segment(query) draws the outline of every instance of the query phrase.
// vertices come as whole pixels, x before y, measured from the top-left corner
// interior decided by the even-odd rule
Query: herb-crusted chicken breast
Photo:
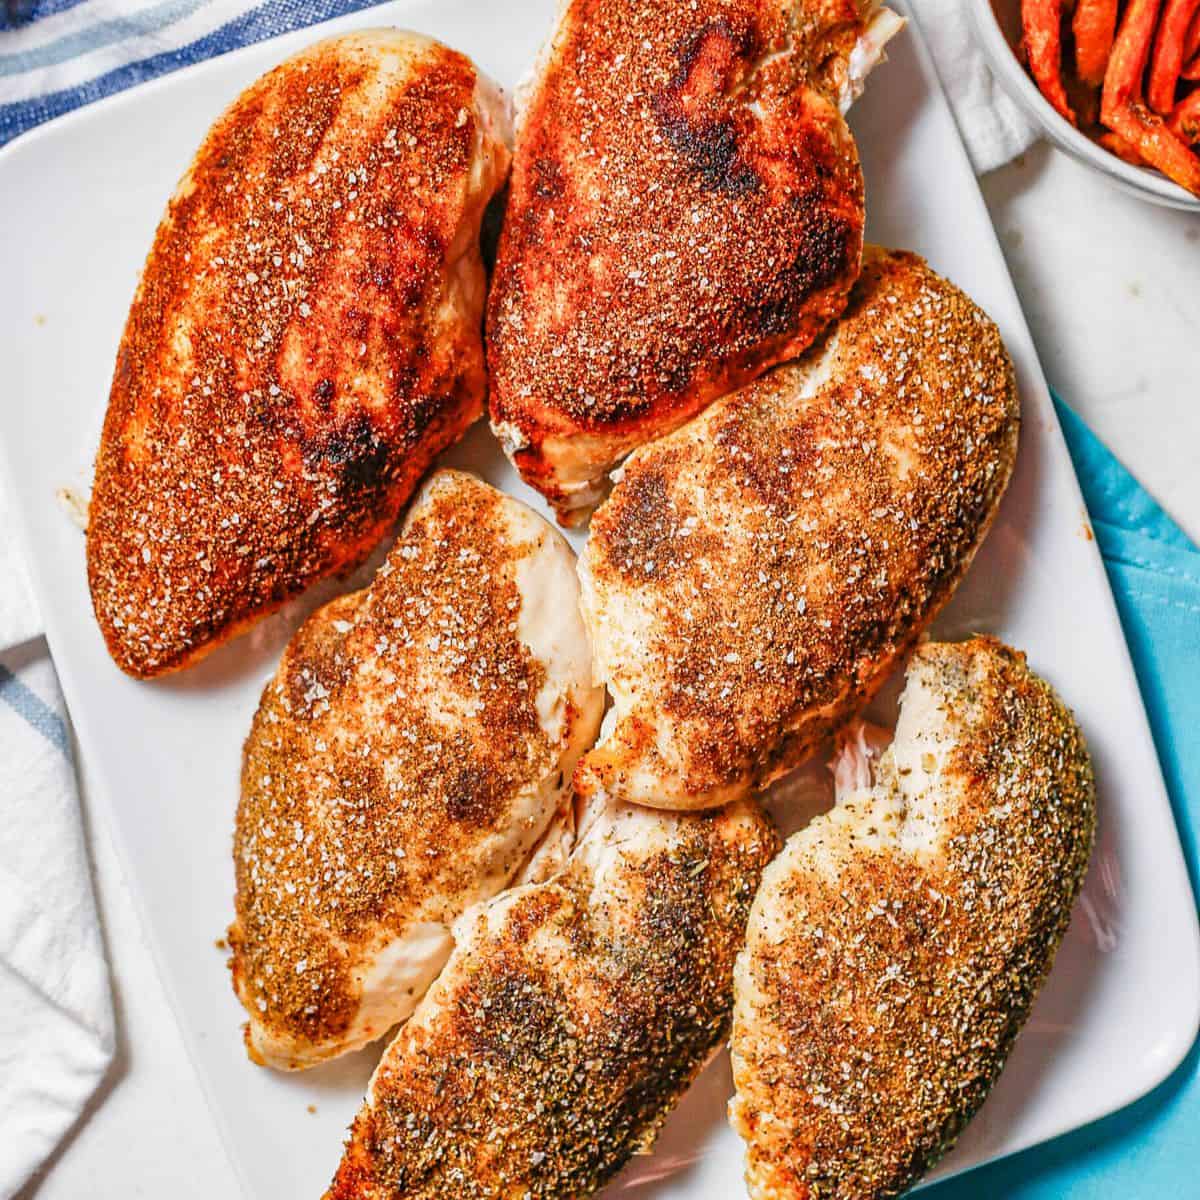
[[[604,793],[618,800],[685,809],[726,803],[792,768],[875,691],[953,591],[991,522],[1013,466],[1019,425],[1013,368],[995,326],[971,301],[914,255],[871,249],[845,316],[818,348],[715,404],[684,428],[630,456],[608,501],[596,512],[580,566],[585,617],[590,627],[598,671],[615,701],[602,740],[576,768],[580,794]]]
[[[455,929],[456,948],[442,974],[383,1056],[327,1200],[514,1200],[518,1197],[584,1197],[595,1191],[636,1152],[650,1146],[663,1119],[727,1034],[732,971],[762,868],[778,848],[776,834],[756,803],[744,801],[712,814],[678,816],[631,806],[596,805],[583,819],[580,840],[562,873],[542,884],[514,889],[464,915]]]
[[[491,422],[517,467],[570,524],[582,519],[602,496],[605,473],[633,447],[676,427],[712,400],[804,349],[842,309],[859,269],[864,216],[863,186],[856,148],[841,113],[900,21],[869,0],[565,0],[519,114],[511,193],[489,303],[488,332]]]
[[[246,745],[235,836],[236,920],[230,931],[234,987],[250,1017],[245,1036],[252,1059],[280,1068],[306,1067],[380,1037],[409,1014],[452,950],[450,926],[465,909],[506,887],[536,849],[539,869],[552,871],[553,853],[538,841],[562,831],[571,767],[598,728],[603,694],[592,685],[589,648],[579,611],[573,556],[560,535],[531,511],[469,475],[444,470],[433,476],[408,515],[403,533],[369,589],[324,606],[298,631],[264,694]]]
[[[737,1095],[731,1106],[733,1125],[748,1142],[747,1179],[751,1200],[882,1200],[904,1193],[952,1144],[996,1080],[1051,964],[1088,866],[1096,822],[1092,770],[1083,737],[1069,712],[1020,655],[989,638],[924,646],[913,655],[894,741],[881,757],[871,781],[840,795],[835,808],[792,837],[765,874],[738,963],[732,1051]]]
[[[320,578],[360,563],[388,530],[432,459],[481,414],[485,384],[481,324],[486,282],[478,246],[483,210],[508,174],[507,115],[498,94],[464,56],[420,35],[380,30],[322,40],[270,72],[244,92],[213,126],[175,193],[155,237],[120,345],[98,457],[88,527],[88,572],[95,614],[116,664],[131,675],[147,677],[184,667]]]

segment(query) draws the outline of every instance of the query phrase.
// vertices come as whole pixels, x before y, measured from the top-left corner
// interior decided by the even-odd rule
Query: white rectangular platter
[[[96,105],[25,136],[0,156],[0,438],[46,627],[81,744],[137,894],[169,995],[247,1194],[261,1200],[318,1197],[328,1182],[378,1048],[300,1076],[282,1076],[250,1065],[242,1051],[241,1020],[217,941],[232,914],[231,836],[241,745],[260,691],[291,631],[328,586],[179,677],[147,685],[122,676],[110,662],[89,608],[82,537],[54,499],[59,486],[86,484],[117,343],[135,281],[166,198],[212,119],[255,76],[325,32],[369,25],[401,25],[431,33],[469,54],[509,90],[526,71],[553,16],[554,0],[417,0],[391,4],[214,60]],[[851,115],[866,170],[871,239],[922,253],[994,315],[1017,364],[1025,415],[1018,469],[996,528],[935,632],[955,637],[975,630],[995,633],[1022,648],[1076,709],[1094,750],[1101,795],[1101,831],[1092,873],[1055,970],[995,1092],[938,1174],[945,1175],[1044,1140],[1131,1102],[1169,1074],[1194,1039],[1200,1006],[1200,938],[1182,857],[1125,644],[1044,380],[976,184],[915,28],[898,40]],[[604,1193],[662,1200],[728,1200],[741,1194],[741,1146],[722,1120],[730,1083],[724,1056],[710,1067],[670,1121],[654,1155],[635,1161]],[[482,427],[450,456],[540,507],[507,467]]]

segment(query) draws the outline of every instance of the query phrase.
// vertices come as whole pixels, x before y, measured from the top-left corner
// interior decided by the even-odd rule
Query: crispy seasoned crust
[[[732,968],[762,869],[779,845],[773,829],[756,804],[742,803],[713,814],[681,816],[615,806],[595,814],[563,873],[544,885],[516,889],[465,916],[456,929],[457,947],[442,975],[384,1055],[327,1200],[504,1200],[590,1196],[633,1155],[652,1144],[662,1120],[727,1033]]]
[[[867,0],[696,0],[685,6],[661,0],[567,0],[520,117],[509,204],[488,308],[489,401],[493,425],[525,479],[544,493],[564,521],[579,521],[600,497],[604,473],[631,448],[676,427],[716,397],[804,349],[842,309],[859,268],[864,217],[863,188],[856,147],[838,108],[851,50],[866,27]]]
[[[737,967],[733,1051],[736,1098],[731,1107],[732,1122],[748,1143],[747,1178],[751,1200],[881,1200],[904,1192],[949,1148],[997,1078],[1055,955],[1088,864],[1096,820],[1092,770],[1082,735],[1071,714],[1019,654],[989,638],[954,645],[925,645],[914,654],[894,743],[880,761],[875,785],[853,793],[794,837],[764,875]]]
[[[419,35],[377,30],[321,41],[258,80],[216,121],[176,191],[156,234],[120,345],[96,468],[88,531],[88,573],[96,616],[116,664],[133,676],[150,677],[187,665],[321,577],[355,566],[385,534],[431,460],[481,413],[485,377],[480,329],[485,279],[477,245],[483,209],[505,178],[509,159],[503,105],[467,58]]]
[[[439,471],[416,500],[399,540],[368,590],[334,600],[302,625],[265,690],[246,744],[234,841],[237,918],[229,933],[234,987],[251,1018],[246,1031],[251,1058],[280,1068],[304,1067],[362,1045],[407,1017],[451,950],[449,926],[468,906],[494,895],[512,879],[566,802],[563,778],[598,729],[603,693],[592,685],[586,635],[578,614],[572,554],[557,533],[531,511],[468,474]],[[546,603],[562,608],[564,619],[550,626],[543,612]]]
[[[621,800],[680,808],[708,807],[746,793],[793,767],[872,694],[951,594],[990,525],[1014,463],[1019,420],[1013,368],[994,324],[964,295],[913,255],[871,248],[845,316],[820,347],[719,402],[684,428],[630,456],[608,501],[596,512],[579,569],[599,674],[613,696],[616,717],[607,736],[579,762],[575,783],[581,795],[603,792]]]

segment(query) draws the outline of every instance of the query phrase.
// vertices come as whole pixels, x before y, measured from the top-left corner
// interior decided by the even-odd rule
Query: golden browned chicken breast
[[[572,554],[559,534],[531,511],[468,474],[437,472],[412,507],[401,536],[370,588],[322,607],[297,633],[264,694],[246,745],[235,837],[236,920],[230,931],[234,986],[250,1017],[246,1033],[250,1056],[282,1069],[308,1066],[380,1037],[409,1014],[452,950],[449,926],[466,908],[502,890],[534,854],[537,870],[552,871],[554,856],[545,835],[561,832],[571,766],[598,728],[603,693],[593,685]]]
[[[736,971],[733,1124],[748,1142],[747,1181],[751,1200],[882,1200],[904,1192],[948,1149],[994,1083],[1052,962],[1086,870],[1096,827],[1094,789],[1087,749],[1071,714],[1017,652],[981,637],[960,645],[929,644],[916,651],[909,673],[894,742],[877,763],[873,782],[840,795],[835,808],[792,837],[765,874]]]
[[[842,308],[859,269],[864,215],[862,180],[855,146],[841,113],[900,21],[868,0],[566,0],[519,114],[511,194],[488,306],[492,425],[525,479],[543,492],[565,522],[576,523],[600,499],[607,470],[635,446],[674,428],[715,398],[804,349]]]
[[[731,998],[731,972],[762,870],[779,845],[773,829],[757,805],[747,801],[709,815],[675,815],[629,806],[596,805],[585,815],[578,844],[564,871],[544,884],[514,889],[466,914],[455,927],[455,952],[411,1020],[401,1029],[376,1070],[328,1198],[332,1200],[491,1200],[521,1197],[584,1197],[595,1191],[634,1154],[649,1147],[666,1115],[726,1035]]]
[[[952,592],[988,528],[1011,472],[1019,428],[1013,368],[995,326],[969,299],[912,255],[871,249],[846,315],[820,347],[716,404],[686,427],[632,455],[611,495],[595,516],[580,568],[598,672],[614,699],[602,742],[581,760],[575,779],[581,794],[686,809],[726,803],[792,768],[875,691]]]
[[[486,283],[478,245],[483,210],[508,173],[506,114],[499,96],[464,56],[417,34],[378,30],[321,41],[258,80],[217,120],[183,178],[157,231],[121,342],[96,467],[88,530],[88,571],[95,614],[117,666],[145,678],[185,666],[315,581],[358,564],[387,531],[431,460],[480,414],[485,385],[480,326]]]

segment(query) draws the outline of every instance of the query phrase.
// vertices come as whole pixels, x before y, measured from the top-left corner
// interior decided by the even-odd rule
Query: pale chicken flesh
[[[888,1200],[906,1191],[952,1144],[996,1080],[1055,956],[1087,869],[1097,821],[1092,770],[1083,735],[1068,710],[1018,653],[990,638],[958,644],[924,644],[912,658],[894,740],[880,758],[854,750],[835,807],[794,835],[765,873],[737,967],[732,1047],[736,1090],[730,1116],[748,1146],[746,1179],[751,1200]]]
[[[622,468],[611,496],[595,515],[580,563],[585,617],[591,632],[598,673],[614,699],[601,743],[582,758],[575,777],[579,793],[680,809],[708,807],[746,794],[798,765],[838,725],[861,708],[951,594],[992,522],[1015,460],[1019,413],[1013,368],[995,325],[965,296],[914,255],[871,248],[845,316],[810,354],[719,401],[681,430],[635,452]]]
[[[595,804],[582,818],[579,841],[563,872],[544,883],[512,890],[464,915],[454,929],[456,947],[440,977],[385,1053],[372,1081],[327,1200],[494,1200],[499,1197],[582,1197],[592,1194],[634,1154],[648,1150],[662,1121],[727,1034],[733,964],[763,867],[778,848],[776,834],[757,804],[747,801],[708,815],[676,815],[630,806]]]
[[[559,534],[530,510],[469,475],[443,470],[431,479],[409,513],[401,536],[368,590],[336,600],[318,611],[296,634],[265,691],[246,745],[235,836],[236,920],[230,931],[234,986],[249,1016],[245,1038],[252,1059],[278,1068],[303,1068],[365,1044],[408,1016],[451,952],[450,925],[470,906],[499,892],[520,872],[537,877],[554,869],[571,828],[568,784],[575,757],[597,734],[603,694],[592,685],[589,649],[579,610],[573,555]]]

